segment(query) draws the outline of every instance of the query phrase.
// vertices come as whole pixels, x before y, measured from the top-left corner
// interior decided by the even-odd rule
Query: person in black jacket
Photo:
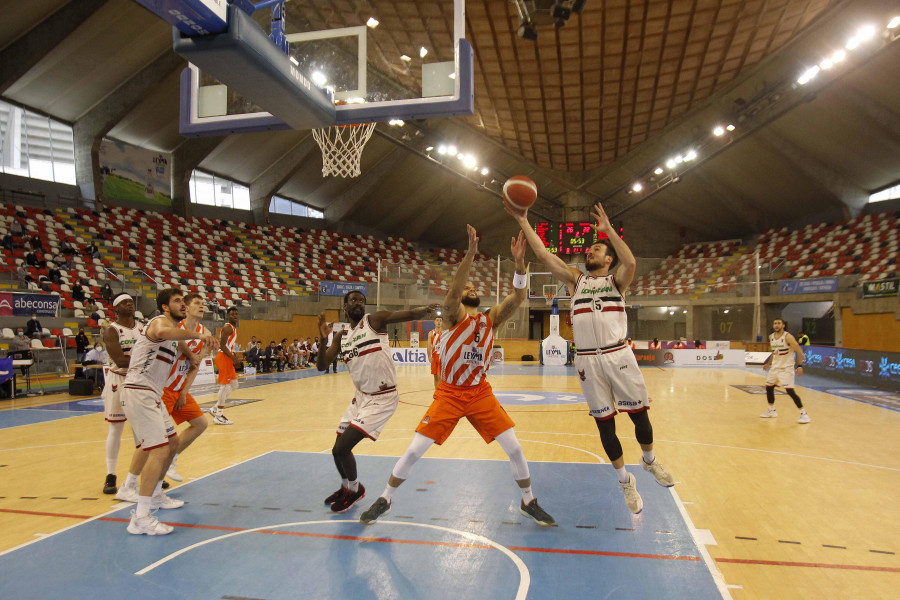
[[[261,367],[260,363],[263,356],[260,342],[251,342],[249,347],[245,355],[245,359],[248,365],[249,365],[260,371]]]
[[[84,328],[80,328],[78,333],[75,337],[77,360],[78,363],[83,362],[84,357],[88,350],[88,347],[90,343],[88,337],[86,336]]]
[[[26,336],[33,338],[39,338],[41,334],[43,329],[40,323],[37,318],[37,315],[33,313],[30,320],[27,322],[26,329]]]

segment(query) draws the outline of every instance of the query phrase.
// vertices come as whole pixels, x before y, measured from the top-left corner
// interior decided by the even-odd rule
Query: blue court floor
[[[125,531],[132,505],[123,505],[112,512],[0,555],[0,598],[202,598],[279,599],[286,598],[425,599],[681,598],[699,600],[722,597],[672,493],[639,468],[631,467],[645,502],[643,513],[633,516],[625,506],[611,466],[562,463],[531,463],[534,488],[542,505],[560,525],[543,529],[517,511],[521,498],[506,461],[422,459],[395,496],[391,513],[370,527],[358,523],[359,514],[379,496],[396,458],[358,456],[360,480],[369,487],[366,498],[344,515],[332,514],[322,500],[340,485],[330,454],[272,452],[181,486],[171,494],[188,502],[184,508],[157,513],[162,520],[176,526],[176,532],[162,537],[132,536]]]

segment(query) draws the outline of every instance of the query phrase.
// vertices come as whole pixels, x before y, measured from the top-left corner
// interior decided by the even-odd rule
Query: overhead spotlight
[[[828,70],[834,66],[834,64],[832,60],[828,58],[827,58],[823,60],[819,64],[820,69],[824,70]]]
[[[729,312],[729,309],[724,309],[723,313],[726,314],[730,313]]]
[[[695,150],[691,149],[687,153],[684,158],[685,161],[692,161],[696,159],[697,157],[697,153]]]
[[[669,311],[670,316],[671,315],[674,315],[675,313],[675,311],[673,310],[671,311]]]
[[[663,173],[663,169],[662,167],[658,167],[654,170],[654,174],[659,175]]]
[[[425,152],[430,152],[435,148],[432,146],[427,146],[425,150],[427,151]]]
[[[900,26],[900,16],[899,16],[892,18],[890,22],[888,23],[887,28],[892,30]]]
[[[819,66],[814,66],[807,69],[797,80],[797,84],[804,85],[810,81],[818,74],[820,70]]]
[[[462,161],[464,160],[466,155],[462,153],[457,153],[457,155],[456,155],[458,160]]]
[[[389,125],[396,126],[402,126],[405,124],[403,120],[399,119],[392,119],[389,121]]]
[[[456,155],[457,153],[457,147],[454,145],[449,145],[447,148],[447,153],[451,155]]]
[[[412,60],[408,55],[402,54],[404,55],[401,55],[400,59],[405,62],[408,62]]]
[[[527,21],[521,21],[518,29],[517,34],[520,38],[533,41],[538,39],[538,35],[537,30],[531,22]]]
[[[726,126],[726,130],[729,131],[733,131],[735,130],[735,126],[732,124],[730,124]]]
[[[858,36],[851,37],[846,43],[844,47],[848,50],[853,50],[857,48],[861,43]]]
[[[480,170],[481,175],[488,175],[489,171],[490,170],[486,167],[482,167],[481,172]]]
[[[289,60],[296,66],[299,66],[299,62],[292,56],[289,56]]]
[[[866,25],[858,30],[856,36],[861,42],[866,41],[874,37],[876,33],[876,28],[872,25]]]
[[[688,311],[687,310],[683,310],[683,314],[686,314]]]
[[[439,145],[438,149],[438,153],[441,155],[445,155],[449,152],[447,146],[443,145]]]
[[[473,156],[469,155],[465,155],[462,159],[464,165],[469,168],[475,168],[477,165],[477,161]]]
[[[673,169],[676,167],[676,163],[673,159],[669,159],[665,164],[668,169]]]
[[[420,58],[426,58],[424,57],[428,54],[428,50],[423,46],[424,47],[420,47],[419,54]]]
[[[311,79],[316,85],[320,87],[324,86],[327,82],[327,78],[322,72],[318,71],[314,71],[311,75]]]
[[[721,126],[716,126],[713,131],[714,136],[720,136],[724,135],[725,131],[725,129]]]
[[[637,183],[633,184],[632,189],[634,192],[638,192],[642,191],[643,187],[641,183],[639,182],[635,182]]]
[[[842,50],[838,50],[831,56],[830,60],[835,64],[839,63],[846,59],[846,51]]]
[[[371,17],[367,20],[366,24],[368,27],[373,29],[375,28],[379,25],[379,21],[373,17]]]
[[[677,155],[673,159],[676,164],[680,164],[684,162],[684,158],[681,154]]]

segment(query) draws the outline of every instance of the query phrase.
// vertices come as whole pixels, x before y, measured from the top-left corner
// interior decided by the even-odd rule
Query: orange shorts
[[[432,375],[440,375],[440,362],[438,358],[433,357],[431,362],[431,366],[430,371]]]
[[[187,392],[185,405],[180,409],[176,410],[175,405],[181,392],[175,392],[168,389],[164,389],[162,398],[167,410],[175,424],[178,425],[184,422],[189,421],[202,416],[203,412],[194,398]]]
[[[237,379],[237,376],[233,361],[224,352],[217,352],[215,359],[215,364],[218,370],[217,382],[220,384],[227,384]]]
[[[434,400],[417,428],[416,432],[434,440],[439,446],[449,437],[461,417],[466,417],[486,443],[490,443],[496,436],[513,427],[514,423],[493,394],[490,384],[486,381],[475,386],[456,386],[440,381],[434,395]]]

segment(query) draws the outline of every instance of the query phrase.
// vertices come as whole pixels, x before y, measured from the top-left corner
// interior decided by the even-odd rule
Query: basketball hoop
[[[552,306],[554,297],[555,297],[555,293],[545,293],[544,295],[545,297],[547,306]]]
[[[360,161],[363,148],[371,137],[376,125],[372,123],[333,126],[326,128],[312,130],[313,137],[322,151],[323,157],[322,176],[326,177],[330,175],[345,177],[356,177],[360,175]]]

